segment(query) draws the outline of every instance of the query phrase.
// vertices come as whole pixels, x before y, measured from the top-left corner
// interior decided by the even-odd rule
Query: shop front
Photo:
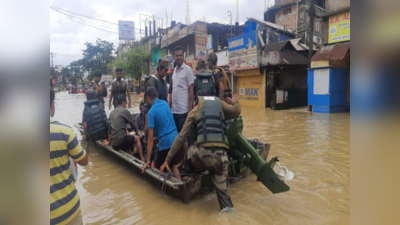
[[[308,103],[310,111],[317,112],[330,113],[350,110],[350,11],[331,16],[330,15],[328,22],[329,26],[328,35],[324,35],[328,37],[327,44],[319,49],[315,55],[311,59],[311,68],[308,72]]]
[[[228,48],[229,62],[229,71],[234,74],[233,85],[233,92],[238,94],[240,103],[242,105],[260,107],[265,107],[265,73],[260,73],[259,66],[259,60],[258,55],[259,49],[259,45],[257,37],[257,31],[251,31],[242,35],[229,39],[228,42],[229,50]]]
[[[260,73],[259,69],[252,69],[254,70],[235,71],[234,74],[236,81],[237,93],[239,97],[240,104],[242,105],[260,107],[265,108],[265,88],[264,90],[265,84],[265,74]]]

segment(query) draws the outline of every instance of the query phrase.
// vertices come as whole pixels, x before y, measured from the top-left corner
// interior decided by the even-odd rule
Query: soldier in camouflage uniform
[[[94,79],[90,84],[88,88],[88,92],[90,89],[94,91],[95,95],[95,100],[99,100],[102,104],[104,110],[105,107],[104,106],[105,100],[104,102],[104,97],[107,97],[107,90],[104,83],[100,84],[102,74],[100,70],[96,70],[94,73]]]
[[[188,149],[185,156],[185,163],[190,167],[200,169],[207,169],[211,176],[216,189],[218,200],[221,210],[228,208],[233,208],[232,202],[228,194],[228,167],[229,163],[226,150],[229,149],[228,139],[226,136],[226,129],[225,120],[235,119],[241,114],[241,109],[237,95],[233,95],[231,101],[233,105],[228,104],[216,97],[212,96],[206,96],[207,94],[204,90],[200,90],[196,93],[198,101],[197,105],[189,114],[182,129],[172,146],[164,163],[160,168],[161,174],[168,163],[169,164],[184,142],[189,134],[193,124],[195,128],[197,137],[195,144]]]
[[[216,54],[214,53],[210,53],[207,59],[209,70],[213,70],[213,75],[215,82],[216,97],[218,97],[222,100],[229,104],[231,104],[232,92],[231,83],[230,85],[229,80],[223,68],[215,66],[217,65],[217,63],[218,59]]]

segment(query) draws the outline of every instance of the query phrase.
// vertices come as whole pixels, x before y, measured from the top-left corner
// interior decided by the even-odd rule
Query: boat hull
[[[132,171],[133,171],[153,185],[155,188],[159,189],[161,194],[161,189],[164,183],[164,193],[187,203],[199,196],[206,194],[214,190],[214,186],[208,171],[193,175],[184,177],[182,182],[174,177],[170,177],[167,181],[163,182],[166,174],[160,174],[159,170],[155,168],[147,168],[143,174],[142,172],[143,162],[137,158],[130,155],[123,151],[114,149],[110,146],[103,146],[103,141],[100,140],[90,143],[95,145],[97,149],[107,156],[114,159],[124,165]],[[261,157],[265,160],[267,159],[270,147],[270,144],[259,143],[258,141],[248,140],[259,153]],[[235,172],[234,177],[245,178],[252,173],[250,168],[246,166],[240,166]],[[83,136],[83,128],[81,124],[76,124],[76,126]]]

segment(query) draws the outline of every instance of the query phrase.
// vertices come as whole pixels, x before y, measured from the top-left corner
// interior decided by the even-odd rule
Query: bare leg
[[[142,161],[145,162],[144,156],[143,155],[143,151],[141,143],[139,136],[137,136],[135,135],[136,144],[139,151],[139,154]]]
[[[179,168],[182,167],[184,168],[185,167],[184,163],[184,159],[185,155],[186,152],[189,147],[188,141],[186,141],[182,146],[180,152],[180,161],[181,161],[178,165]]]
[[[180,173],[177,166],[175,165],[173,165],[172,170],[173,173],[176,178],[181,181],[181,178]]]

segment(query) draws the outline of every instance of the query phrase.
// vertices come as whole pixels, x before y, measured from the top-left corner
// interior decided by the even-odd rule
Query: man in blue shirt
[[[158,168],[163,164],[174,141],[178,134],[177,130],[172,113],[167,102],[159,99],[156,87],[150,86],[147,90],[147,102],[151,107],[148,113],[148,142],[147,158],[146,165],[143,165],[142,172],[151,164],[150,160],[154,142],[154,136],[158,137],[158,151],[154,161],[156,169]],[[176,162],[177,157],[174,157],[170,164],[172,165],[174,175],[179,179],[180,179],[179,171],[176,166],[180,162]]]

